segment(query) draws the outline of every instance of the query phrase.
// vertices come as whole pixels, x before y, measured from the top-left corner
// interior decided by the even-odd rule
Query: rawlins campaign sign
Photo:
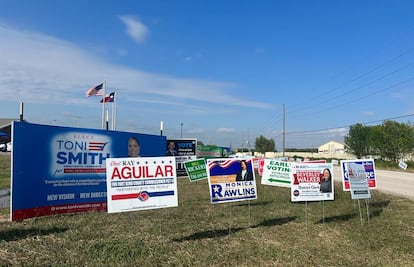
[[[208,173],[208,179],[210,191],[211,203],[219,203],[239,201],[255,199],[257,198],[257,192],[253,167],[251,158],[247,158],[245,159],[207,159]]]

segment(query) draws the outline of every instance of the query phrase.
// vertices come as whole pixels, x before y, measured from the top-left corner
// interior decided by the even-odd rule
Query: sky
[[[90,0],[0,0],[0,118],[19,118],[19,103],[24,102],[24,119],[33,123],[98,129],[102,128],[102,105],[98,96],[86,97],[85,92],[91,87],[105,82],[105,93],[116,91],[116,130],[150,134],[160,134],[160,126],[163,121],[163,134],[169,138],[196,138],[204,143],[235,148],[253,148],[255,139],[260,135],[275,141],[278,152],[285,148],[315,148],[329,141],[343,142],[350,126],[360,122],[366,125],[381,124],[383,120],[390,119],[404,123],[411,122],[414,118],[414,1],[385,0],[259,0],[175,0],[128,1]],[[106,106],[110,116],[115,105],[110,104]]]

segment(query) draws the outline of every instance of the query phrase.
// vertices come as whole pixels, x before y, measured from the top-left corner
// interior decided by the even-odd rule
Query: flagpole
[[[111,114],[112,112],[111,117],[112,115],[111,122],[111,130],[114,130],[114,108],[116,95],[116,91],[115,90],[114,96],[113,103],[112,101]]]
[[[117,89],[115,90],[114,101],[113,105],[114,111],[113,118],[113,122],[112,127],[113,125],[113,130],[116,130],[116,125],[117,109],[117,97],[118,91]]]
[[[104,101],[103,99],[102,112],[102,130],[104,129],[105,119],[105,100],[106,92],[105,94],[106,88],[106,80],[104,81],[103,90],[103,97]]]

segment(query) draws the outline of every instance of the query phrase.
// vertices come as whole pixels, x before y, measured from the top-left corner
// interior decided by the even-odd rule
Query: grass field
[[[11,169],[10,160],[10,155],[4,154],[0,154],[0,189],[9,188],[10,188],[10,173]]]
[[[401,198],[372,191],[372,198],[369,203],[369,224],[367,219],[365,201],[360,201],[363,219],[361,224],[358,202],[351,200],[350,192],[343,192],[340,184],[335,184],[335,201],[296,203],[291,203],[289,189],[261,185],[258,181],[258,200],[228,204],[210,204],[207,180],[190,183],[185,177],[178,180],[179,207],[146,211],[113,214],[94,212],[34,218],[18,222],[0,221],[0,265],[61,266],[254,266],[414,266],[414,202]],[[2,209],[2,217],[8,217],[9,209]]]

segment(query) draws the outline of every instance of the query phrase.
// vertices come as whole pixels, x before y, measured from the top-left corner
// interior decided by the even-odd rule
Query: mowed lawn
[[[260,185],[260,176],[256,176],[258,191],[258,200],[220,204],[210,204],[208,185],[206,180],[191,183],[185,178],[179,178],[178,183],[179,207],[136,212],[111,214],[96,212],[72,214],[35,218],[17,222],[7,221],[9,209],[1,209],[0,234],[0,265],[61,266],[241,266],[414,266],[414,201],[373,191],[369,202],[352,200],[349,192],[342,192],[342,185],[335,184],[335,201],[296,203],[290,201],[290,189]],[[370,217],[368,223],[366,202]]]

